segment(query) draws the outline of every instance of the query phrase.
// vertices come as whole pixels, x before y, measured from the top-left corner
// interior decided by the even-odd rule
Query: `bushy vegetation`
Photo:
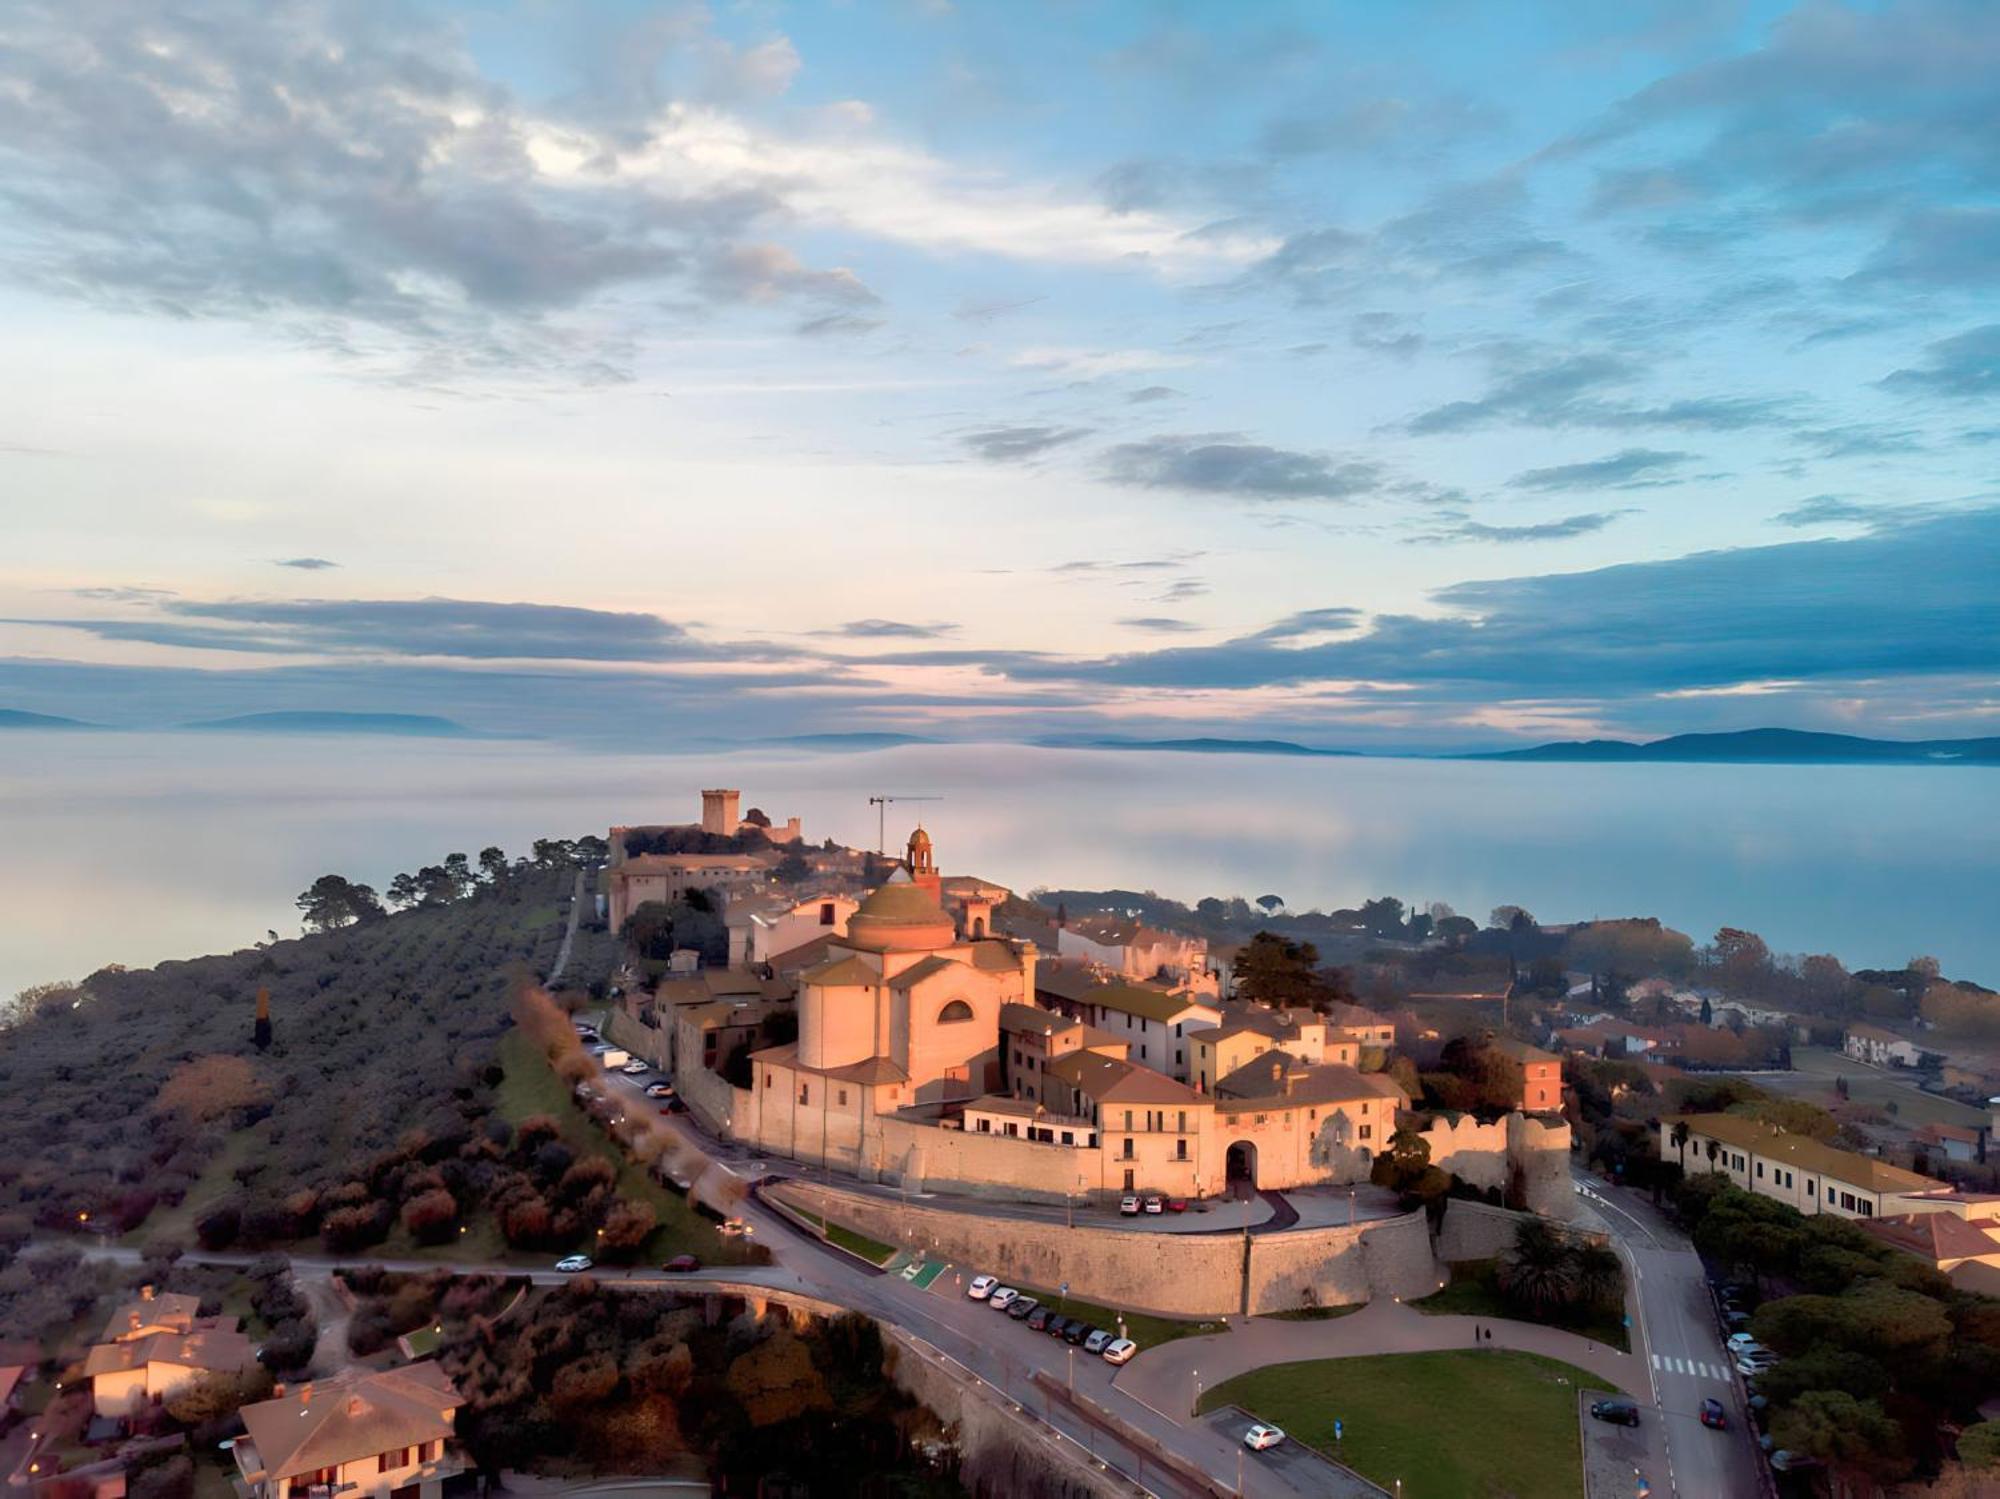
[[[753,1492],[762,1479],[785,1475],[809,1483],[814,1494],[956,1494],[953,1462],[935,1418],[886,1379],[885,1350],[876,1324],[856,1314],[795,1330],[782,1312],[759,1322],[743,1314],[711,1328],[699,1308],[663,1291],[632,1292],[583,1280],[559,1288],[532,1291],[506,1315],[486,1322],[515,1293],[494,1283],[455,1286],[440,1307],[446,1332],[441,1358],[468,1399],[458,1418],[460,1432],[482,1465],[660,1473],[691,1453],[708,1464],[717,1492]]]
[[[1935,1269],[1876,1240],[1852,1222],[1826,1215],[1806,1216],[1772,1200],[1743,1191],[1715,1172],[1689,1178],[1676,1193],[1678,1210],[1704,1256],[1752,1279],[1773,1295],[1755,1310],[1749,1330],[1784,1358],[1758,1380],[1758,1391],[1770,1401],[1769,1430],[1777,1446],[1816,1457],[1834,1467],[1881,1482],[1938,1471],[1944,1430],[1978,1421],[1977,1405],[2000,1383],[2000,1300],[1961,1291]]]

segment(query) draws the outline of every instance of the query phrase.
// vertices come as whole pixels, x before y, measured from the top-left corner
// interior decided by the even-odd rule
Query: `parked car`
[[[1019,1295],[1007,1309],[1007,1315],[1014,1320],[1025,1321],[1037,1308],[1039,1303],[1037,1298],[1027,1295]]]
[[[1026,1321],[1026,1325],[1030,1330],[1043,1333],[1055,1315],[1052,1310],[1044,1306],[1039,1306],[1029,1316]]]
[[[1004,1310],[1020,1295],[1014,1288],[1001,1286],[991,1290],[987,1299],[990,1306],[996,1310]]]
[[[754,1231],[753,1226],[740,1217],[731,1217],[718,1225],[718,1232],[727,1237],[743,1237],[752,1235]]]
[[[1781,1449],[1770,1454],[1769,1461],[1772,1468],[1780,1472],[1789,1472],[1821,1466],[1819,1460],[1808,1454]]]
[[[1113,1333],[1101,1329],[1091,1331],[1082,1344],[1085,1352],[1092,1354],[1101,1354],[1104,1350],[1115,1338]]]
[[[1121,1215],[1134,1216],[1140,1214],[1141,1208],[1139,1197],[1132,1195],[1126,1195],[1121,1199],[1120,1208]]]
[[[1059,1315],[1048,1324],[1046,1330],[1050,1336],[1066,1340],[1071,1329],[1083,1325],[1079,1319]]]
[[[672,1258],[663,1265],[663,1270],[669,1273],[690,1273],[698,1271],[702,1268],[702,1263],[697,1256],[690,1254],[682,1254]]]
[[[671,1097],[675,1092],[674,1086],[670,1083],[663,1081],[656,1081],[647,1085],[645,1092],[646,1097],[657,1099]]]
[[[578,1254],[564,1257],[557,1262],[554,1268],[560,1273],[579,1273],[588,1271],[593,1268],[593,1260],[587,1255]]]
[[[1726,1340],[1726,1344],[1732,1355],[1743,1351],[1760,1349],[1763,1347],[1754,1336],[1746,1332],[1738,1332],[1730,1335]]]
[[[1779,1361],[1776,1356],[1768,1353],[1740,1354],[1735,1361],[1735,1368],[1738,1373],[1746,1378],[1752,1378],[1773,1368]]]
[[[1714,1398],[1706,1398],[1701,1401],[1698,1412],[1699,1419],[1702,1425],[1717,1430],[1727,1429],[1727,1418],[1721,1402]]]
[[[1123,1365],[1138,1351],[1136,1343],[1128,1339],[1115,1339],[1105,1346],[1101,1355],[1106,1361],[1116,1365]]]
[[[1073,1319],[1064,1336],[1066,1342],[1073,1345],[1081,1345],[1085,1343],[1090,1334],[1097,1330],[1088,1323],[1079,1319]]]
[[[968,1299],[985,1300],[998,1285],[997,1277],[985,1274],[975,1275],[967,1289]]]
[[[642,1060],[632,1059],[624,1064],[620,1069],[623,1074],[629,1076],[641,1076],[650,1070],[650,1064]]]
[[[1164,1199],[1158,1195],[1150,1195],[1144,1199],[1144,1212],[1149,1215],[1158,1215],[1164,1212]]]
[[[1589,1408],[1590,1415],[1595,1419],[1636,1428],[1640,1423],[1639,1409],[1634,1402],[1624,1399],[1606,1399],[1593,1402]]]
[[[1188,1203],[1186,1199],[1178,1197],[1169,1197],[1165,1205],[1168,1212],[1177,1214],[1186,1212],[1188,1208]]]
[[[1243,1445],[1251,1451],[1262,1451],[1276,1446],[1285,1440],[1285,1434],[1279,1427],[1262,1423],[1253,1423],[1246,1432],[1243,1438]]]

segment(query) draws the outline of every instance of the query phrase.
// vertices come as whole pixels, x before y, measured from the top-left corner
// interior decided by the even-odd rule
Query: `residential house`
[[[1515,1078],[1516,1093],[1514,1102],[1525,1113],[1550,1113],[1560,1111],[1562,1104],[1562,1080],[1560,1059],[1550,1053],[1510,1037],[1496,1037],[1492,1043],[1493,1050],[1506,1059]]]
[[[107,1417],[128,1417],[211,1374],[240,1374],[255,1366],[255,1349],[234,1318],[200,1318],[196,1296],[176,1294],[156,1295],[152,1286],[143,1286],[137,1299],[118,1308],[86,1358],[84,1371],[91,1384],[95,1413]]]
[[[1868,1023],[1856,1023],[1848,1027],[1843,1040],[1843,1052],[1856,1060],[1883,1067],[1893,1066],[1914,1067],[1921,1065],[1925,1052],[1915,1044],[1883,1028]]]
[[[823,936],[838,936],[860,902],[851,895],[830,892],[817,894],[756,897],[730,900],[725,918],[729,941],[729,966],[733,968],[771,966],[776,957]]]
[[[728,895],[761,890],[768,884],[778,856],[769,852],[708,854],[652,854],[628,856],[607,866],[599,875],[606,900],[606,918],[612,931],[621,931],[627,919],[640,905],[652,902],[673,903],[694,890],[719,890]]]
[[[1991,1294],[2000,1287],[2000,1194],[1952,1192],[1930,1196],[1923,1211],[1875,1218],[1862,1227],[1879,1240],[1925,1261],[1965,1289]]]
[[[1184,1085],[1147,1066],[1094,1051],[1075,1051],[1050,1062],[1045,1073],[1047,1104],[1058,1113],[1089,1121],[1099,1129],[1105,1160],[1112,1172],[1121,1174],[1123,1191],[1147,1190],[1198,1194],[1202,1171],[1202,1143],[1212,1111],[1211,1102]]]
[[[965,1105],[959,1120],[963,1129],[971,1133],[989,1133],[1079,1148],[1094,1148],[1098,1141],[1097,1127],[1090,1119],[1057,1113],[1034,1099],[1007,1095],[988,1095]]]
[[[1739,1187],[1782,1202],[1807,1215],[1828,1214],[1852,1218],[1875,1218],[1897,1213],[1930,1211],[1925,1200],[1948,1189],[1942,1182],[1751,1119],[1726,1113],[1663,1117],[1659,1123],[1659,1158],[1681,1163],[1687,1172],[1720,1171]],[[1689,1135],[1684,1146],[1674,1144],[1674,1125],[1685,1123]]]
[[[1207,962],[1207,939],[1158,929],[1134,918],[1104,913],[1093,913],[1072,918],[1058,929],[1056,955],[1059,959],[1083,961],[1100,966],[1113,975],[1133,982],[1159,978],[1180,987],[1217,993],[1217,984]]]
[[[1035,1005],[1009,1002],[1001,1007],[1001,1089],[1011,1096],[1033,1101],[1046,1096],[1043,1074],[1051,1060],[1078,1050],[1091,1050],[1124,1059],[1129,1050],[1127,1041],[1076,1018]]]
[[[1984,1160],[1987,1148],[1987,1129],[1940,1123],[1929,1123],[1921,1126],[1915,1132],[1915,1141],[1934,1158],[1967,1163]]]
[[[1396,1043],[1395,1023],[1391,1018],[1360,1006],[1346,1003],[1336,1003],[1327,1010],[1325,1018],[1329,1028],[1329,1038],[1338,1037],[1354,1042],[1358,1045],[1386,1049],[1393,1048]]]
[[[1059,1007],[1127,1044],[1129,1059],[1184,1083],[1191,1075],[1188,1038],[1194,1032],[1219,1025],[1223,1014],[1217,1004],[1182,992],[1126,983],[1111,983],[1085,989],[1077,1000],[1056,1002]],[[1038,992],[1047,993],[1038,982]]]
[[[1373,1159],[1394,1132],[1398,1116],[1409,1100],[1387,1074],[1365,1074],[1340,1063],[1306,1063],[1281,1051],[1261,1057],[1223,1077],[1216,1086],[1214,1132],[1218,1142],[1227,1142],[1222,1161],[1225,1179],[1358,1181],[1366,1179]]]
[[[467,1470],[466,1459],[454,1440],[454,1414],[464,1400],[438,1362],[428,1360],[387,1371],[362,1370],[280,1392],[273,1399],[244,1407],[240,1414],[246,1431],[231,1450],[251,1499],[439,1499],[445,1481]]]

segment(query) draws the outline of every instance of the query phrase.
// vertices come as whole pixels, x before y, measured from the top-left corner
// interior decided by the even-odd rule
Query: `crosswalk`
[[[1651,1355],[1653,1366],[1661,1371],[1727,1382],[1731,1378],[1729,1368],[1713,1363],[1681,1357],[1667,1356],[1655,1353]]]

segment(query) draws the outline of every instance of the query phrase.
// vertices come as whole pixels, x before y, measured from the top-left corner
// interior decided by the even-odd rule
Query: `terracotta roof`
[[[1511,1037],[1497,1037],[1491,1042],[1493,1049],[1519,1063],[1526,1064],[1558,1064],[1560,1059],[1551,1053]]]
[[[966,966],[946,957],[933,954],[922,959],[896,974],[889,982],[890,989],[907,990],[941,973]]]
[[[1086,940],[1106,946],[1123,945],[1132,941],[1140,931],[1141,923],[1134,918],[1105,913],[1086,913],[1069,918],[1064,929]]]
[[[124,1341],[100,1343],[91,1347],[85,1361],[85,1374],[91,1377],[140,1369],[155,1363],[219,1372],[236,1372],[247,1368],[255,1359],[255,1349],[248,1338],[234,1329],[214,1327],[187,1333],[164,1332]]]
[[[799,1060],[797,1043],[786,1044],[752,1053],[752,1059],[795,1071],[870,1086],[909,1082],[909,1073],[889,1058],[878,1056],[832,1068],[819,1068],[806,1065]]]
[[[1017,969],[1021,963],[1021,955],[1011,943],[1000,939],[989,938],[976,940],[971,945],[971,965],[983,971],[1002,972]]]
[[[170,1329],[184,1333],[192,1331],[199,1312],[199,1297],[181,1293],[163,1293],[139,1298],[118,1307],[107,1322],[101,1340],[107,1342],[131,1336],[144,1328]]]
[[[349,1375],[305,1385],[281,1398],[246,1406],[240,1413],[267,1483],[397,1449],[451,1437],[454,1428],[450,1412],[465,1402],[439,1364],[427,1360],[396,1369]]]
[[[860,985],[873,985],[880,982],[880,975],[874,968],[858,957],[851,954],[843,957],[834,957],[799,974],[799,984],[834,987]]]
[[[1035,989],[1073,1002],[1085,999],[1090,992],[1102,986],[1104,982],[1080,964],[1049,961],[1036,964]]]
[[[1104,1009],[1131,1014],[1157,1022],[1170,1022],[1190,1008],[1201,1005],[1212,1010],[1216,1007],[1183,994],[1125,984],[1108,984],[1087,992],[1080,1001]]]
[[[1861,1228],[1893,1246],[1937,1264],[1944,1261],[2000,1255],[2000,1235],[1946,1211],[1892,1215],[1859,1221]]]
[[[1007,1095],[987,1095],[964,1104],[964,1113],[981,1113],[1028,1119],[1033,1122],[1090,1129],[1097,1128],[1089,1120],[1076,1116],[1055,1113],[1036,1100],[1017,1098]]]
[[[1325,1017],[1330,1024],[1351,1027],[1393,1027],[1393,1018],[1357,1005],[1346,1003],[1335,1003],[1329,1007]]]
[[[1038,1033],[1064,1031],[1077,1027],[1082,1023],[1060,1013],[1033,1005],[1015,1002],[1006,1002],[1001,1006],[999,1020],[1000,1028],[1005,1031]]]
[[[952,919],[942,910],[934,893],[927,887],[905,879],[882,884],[865,898],[847,922],[847,941],[851,946],[875,950],[925,950],[952,945],[957,939]]]
[[[830,946],[838,940],[836,933],[824,932],[806,942],[770,956],[767,961],[774,971],[780,973],[800,971],[825,960]]]
[[[1890,1044],[1902,1042],[1904,1038],[1884,1028],[1866,1023],[1856,1023],[1848,1026],[1844,1035]]]
[[[1100,1103],[1163,1103],[1188,1104],[1206,1102],[1196,1091],[1150,1068],[1083,1049],[1058,1058],[1046,1065],[1044,1074],[1055,1077]]]
[[[16,1389],[27,1371],[24,1365],[0,1365],[0,1412],[4,1412]]]
[[[1383,1074],[1363,1074],[1348,1065],[1307,1063],[1283,1051],[1273,1051],[1250,1061],[1216,1082],[1216,1108],[1226,1111],[1255,1107],[1268,1108],[1299,1104],[1332,1104],[1381,1098],[1394,1100],[1400,1108],[1404,1100],[1400,1089]]]
[[[1742,1150],[1784,1162],[1797,1168],[1875,1193],[1906,1193],[1931,1191],[1942,1185],[1933,1179],[1888,1164],[1877,1159],[1832,1147],[1805,1136],[1790,1134],[1764,1122],[1736,1115],[1716,1113],[1662,1118],[1663,1130],[1684,1119],[1692,1134],[1707,1137]]]

